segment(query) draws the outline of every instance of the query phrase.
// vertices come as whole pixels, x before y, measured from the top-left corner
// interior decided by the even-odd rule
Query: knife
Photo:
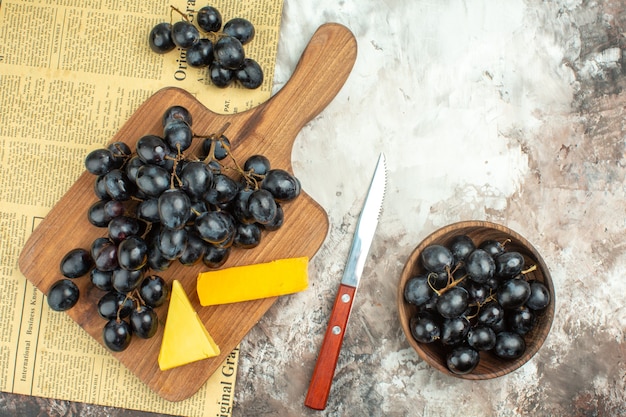
[[[318,410],[323,410],[326,406],[340,351],[355,295],[375,232],[382,207],[386,182],[386,166],[385,156],[381,153],[378,160],[361,213],[359,217],[341,282],[334,303],[329,321],[312,376],[305,401],[307,407]]]

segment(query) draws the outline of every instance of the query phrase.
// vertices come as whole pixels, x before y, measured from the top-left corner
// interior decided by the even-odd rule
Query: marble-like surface
[[[331,225],[328,238],[313,261],[311,288],[307,292],[280,299],[243,342],[235,416],[404,416],[408,415],[527,416],[626,416],[626,249],[625,148],[623,49],[626,2],[458,1],[431,2],[404,0],[374,1],[323,0],[314,2],[286,1],[277,78],[280,85],[288,78],[307,39],[322,22],[342,22],[354,32],[359,45],[357,62],[343,90],[325,111],[301,132],[294,147],[293,165],[307,192],[327,209]],[[504,224],[525,236],[543,255],[552,272],[557,293],[556,320],[544,346],[528,364],[516,372],[491,381],[471,382],[445,376],[421,361],[409,345],[399,325],[396,304],[397,285],[405,260],[420,240],[438,228],[454,221],[480,218]],[[388,192],[378,230],[357,296],[326,412],[307,411],[303,402],[362,201],[378,153],[384,151],[388,160]]]
[[[281,298],[242,342],[234,416],[541,416],[626,416],[626,190],[624,60],[626,1],[511,1],[323,0],[312,2],[285,1],[276,77],[276,90],[288,80],[310,36],[324,22],[339,22],[353,30],[359,45],[357,62],[344,88],[324,112],[301,131],[293,150],[293,166],[306,191],[327,210],[331,225],[327,239],[311,264],[311,287],[305,292]],[[551,270],[556,289],[556,315],[550,335],[537,355],[520,370],[495,380],[471,382],[445,376],[424,363],[410,347],[399,324],[396,303],[397,285],[405,260],[422,238],[447,223],[471,219],[489,220],[506,225],[523,235],[540,251]],[[378,153],[385,152],[388,162],[388,190],[381,220],[358,293],[326,411],[309,411],[303,403],[357,218]],[[0,414],[35,409],[43,415],[122,416],[141,414],[121,410],[1,394]]]

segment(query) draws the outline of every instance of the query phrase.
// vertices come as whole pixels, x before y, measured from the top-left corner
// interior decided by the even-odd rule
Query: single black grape
[[[165,259],[174,260],[178,259],[183,253],[186,247],[188,239],[188,233],[185,228],[175,229],[165,227],[161,229],[158,240],[158,248],[161,254]]]
[[[112,200],[106,202],[104,206],[104,211],[106,216],[110,219],[120,216],[125,214],[126,208],[124,202],[116,200]]]
[[[104,319],[109,320],[117,318],[125,318],[129,316],[133,308],[134,308],[132,300],[124,295],[114,290],[111,290],[106,293],[98,300],[97,309],[98,314]]]
[[[499,357],[506,359],[515,359],[521,357],[526,348],[525,342],[522,336],[513,332],[501,332],[497,334],[495,348],[494,346],[493,352]]]
[[[222,31],[225,34],[236,38],[240,41],[243,46],[248,43],[254,38],[255,32],[255,28],[253,24],[248,20],[240,17],[237,17],[230,20],[225,23]]]
[[[155,271],[164,271],[168,269],[174,260],[166,258],[160,250],[158,246],[158,238],[156,241],[149,244],[149,249],[148,260],[147,264],[149,268]]]
[[[200,237],[207,242],[214,244],[221,244],[234,237],[235,231],[235,221],[231,214],[224,211],[209,211],[211,212],[204,213],[196,219],[195,224],[196,229]]]
[[[431,244],[424,248],[420,255],[423,267],[428,271],[437,273],[444,272],[451,269],[454,258],[450,250],[443,245],[435,244]]]
[[[128,270],[121,268],[117,268],[112,272],[112,276],[111,280],[113,288],[118,292],[124,294],[132,291],[137,288],[143,279],[144,275],[144,270],[141,269],[137,270]]]
[[[230,36],[224,36],[217,40],[213,47],[215,61],[219,63],[221,67],[232,70],[236,70],[241,67],[245,58],[245,52],[242,43],[236,37]]]
[[[185,20],[181,20],[173,24],[171,30],[171,37],[174,44],[182,49],[186,49],[192,46],[200,37],[199,31],[192,23]]]
[[[158,201],[158,210],[161,224],[168,228],[175,229],[181,229],[189,220],[191,216],[191,201],[188,195],[183,190],[177,189],[169,189],[160,195]]]
[[[487,351],[492,350],[496,343],[496,333],[491,327],[478,325],[471,328],[467,335],[467,341],[469,346],[479,351]]]
[[[489,325],[490,328],[497,334],[504,331],[508,330],[506,322],[505,317],[503,316],[493,324]]]
[[[403,293],[405,301],[418,307],[427,303],[435,294],[435,293],[428,282],[428,277],[425,275],[412,276],[406,283]]]
[[[545,308],[549,305],[551,299],[549,290],[544,284],[538,281],[529,281],[530,289],[530,295],[526,303],[529,308],[535,310],[541,310]]]
[[[137,173],[139,168],[146,163],[142,160],[137,155],[133,155],[128,161],[124,167],[124,171],[131,182],[136,182]]]
[[[241,188],[233,200],[231,207],[233,216],[238,222],[243,223],[252,223],[255,221],[253,217],[250,213],[248,209],[248,201],[254,190],[247,188]]]
[[[164,113],[162,117],[162,126],[164,127],[170,122],[174,120],[181,120],[185,122],[190,126],[192,126],[193,118],[191,114],[187,108],[179,105],[175,105],[168,108]]]
[[[60,279],[51,286],[47,293],[47,303],[52,310],[59,311],[66,311],[73,307],[78,301],[80,293],[78,286],[69,279]]]
[[[485,251],[494,258],[499,255],[505,252],[504,245],[498,241],[491,239],[489,239],[484,241],[480,244],[478,248]]]
[[[523,305],[528,299],[531,293],[530,284],[523,279],[515,278],[504,281],[498,288],[497,295],[498,301],[503,308],[508,309],[514,309]]]
[[[187,123],[181,120],[174,120],[165,125],[163,133],[163,138],[166,144],[173,150],[177,150],[181,152],[187,149],[191,146],[193,135],[191,128]]]
[[[481,304],[488,298],[490,294],[490,290],[486,285],[477,283],[474,281],[469,279],[463,281],[460,285],[468,291],[470,298],[470,303]]]
[[[425,314],[423,315],[415,316],[410,319],[410,331],[415,340],[421,343],[432,343],[440,338],[441,330],[439,324],[432,315]]]
[[[163,278],[157,275],[151,275],[144,278],[139,287],[139,292],[142,300],[149,306],[155,308],[161,306],[166,301],[169,294],[169,288]]]
[[[469,236],[465,235],[457,235],[453,237],[448,246],[450,251],[453,255],[455,264],[466,259],[469,254],[476,248],[474,242]]]
[[[438,273],[434,272],[430,272],[426,271],[427,273],[428,280],[430,284],[434,289],[439,290],[444,289],[447,285],[449,280],[449,276],[447,271],[438,272]]]
[[[453,346],[458,345],[464,341],[471,327],[469,320],[465,317],[461,316],[459,317],[444,320],[441,326],[441,342],[445,345]]]
[[[209,211],[210,207],[204,200],[197,200],[190,196],[192,202],[191,205],[191,216],[188,222],[188,226],[194,223],[196,218],[203,213]]]
[[[203,264],[209,268],[215,269],[221,267],[228,259],[230,255],[231,251],[231,247],[222,247],[210,244],[205,248],[205,253],[202,260]]]
[[[229,155],[230,151],[231,144],[229,139],[225,135],[221,135],[220,137],[214,140],[215,142],[214,154],[213,156],[216,160],[220,161],[225,159]]]
[[[172,33],[172,25],[166,22],[161,22],[154,26],[150,31],[148,40],[150,48],[155,52],[161,54],[168,52],[172,50],[176,47],[172,39],[171,33]]]
[[[476,249],[468,255],[465,265],[468,275],[469,273],[469,278],[478,283],[484,283],[495,275],[495,262],[492,256],[486,251],[482,249]]]
[[[205,193],[204,198],[209,204],[218,205],[231,202],[239,192],[240,188],[239,184],[233,179],[224,174],[217,174],[213,176],[213,186]]]
[[[458,347],[448,354],[446,361],[448,369],[455,374],[463,375],[471,372],[475,369],[479,362],[480,357],[478,351],[468,346],[461,346],[463,347]]]
[[[494,258],[495,260],[496,269],[495,274],[500,277],[514,277],[518,275],[522,272],[524,265],[524,258],[522,254],[518,252],[514,251],[506,251],[498,255]]]
[[[117,251],[117,247],[115,243],[106,238],[102,238],[104,241],[98,241],[97,247],[92,247],[92,250],[95,267],[100,270],[105,272],[112,271],[118,267]]]
[[[118,246],[118,263],[120,267],[129,270],[138,270],[143,268],[147,264],[148,247],[144,239],[138,236],[129,236],[120,242]]]
[[[182,184],[181,188],[193,199],[201,199],[204,195],[213,185],[213,174],[204,162],[197,161],[191,161],[185,165],[181,172],[180,177]]]
[[[138,168],[135,181],[138,188],[140,190],[148,197],[158,197],[165,191],[170,188],[171,182],[171,177],[169,172],[164,168],[158,165],[152,164],[145,164]]]
[[[438,314],[436,307],[437,300],[438,296],[434,296],[431,298],[425,303],[418,307],[418,311],[420,314],[425,313],[436,315],[438,317],[442,320],[444,319]]]
[[[451,288],[447,291],[439,296],[437,300],[437,310],[441,316],[448,319],[458,317],[467,310],[469,303],[469,295],[466,289],[459,286]]]
[[[153,135],[145,135],[138,140],[136,146],[136,151],[138,156],[144,163],[149,164],[163,165],[165,163],[171,152],[164,140],[160,137]]]
[[[495,275],[490,278],[487,279],[482,285],[493,291],[497,290],[500,284],[500,280]]]
[[[137,218],[145,221],[151,223],[156,223],[160,222],[160,219],[158,211],[158,198],[149,198],[142,201],[137,205],[136,210],[136,214]]]
[[[112,278],[112,271],[102,271],[94,267],[90,272],[90,281],[95,287],[104,291],[109,291],[113,288],[111,280]]]
[[[198,10],[196,17],[196,21],[198,25],[203,31],[208,32],[217,32],[221,29],[222,23],[222,16],[218,9],[214,7],[210,6],[204,6]]]
[[[104,148],[100,148],[92,151],[86,156],[85,161],[85,166],[86,170],[92,174],[97,175],[103,175],[107,173],[114,168],[115,164],[115,160],[113,155],[110,150]]]
[[[111,319],[106,324],[103,329],[103,340],[106,347],[115,352],[120,352],[126,349],[130,344],[132,336],[132,330],[130,324],[123,320]]]
[[[90,251],[82,248],[76,248],[69,251],[62,259],[60,265],[60,270],[63,276],[70,278],[77,278],[87,274],[94,264],[94,260],[91,256]]]
[[[105,200],[110,200],[111,198],[107,192],[105,182],[106,173],[102,175],[99,175],[94,182],[94,193],[97,197],[98,199]]]
[[[256,178],[262,179],[269,171],[271,167],[269,159],[263,155],[256,154],[249,157],[245,162],[243,167],[244,171],[245,171]]]
[[[508,328],[512,331],[521,335],[524,335],[531,331],[535,326],[537,322],[537,318],[534,311],[525,306],[521,306],[509,312],[508,311],[505,317]]]
[[[205,38],[201,38],[190,47],[186,52],[186,61],[189,66],[197,68],[208,67],[214,59],[213,44],[210,40]]]
[[[106,214],[105,209],[106,200],[98,200],[91,205],[88,209],[87,214],[88,219],[91,224],[97,227],[106,227],[111,219],[111,217]]]
[[[263,82],[264,78],[264,74],[262,69],[259,63],[254,60],[249,58],[245,58],[243,62],[239,68],[235,70],[235,77],[238,82],[244,87],[248,89],[255,89],[261,86]]]
[[[120,242],[126,238],[133,235],[138,235],[141,229],[140,225],[137,219],[133,217],[129,216],[119,216],[112,219],[111,220],[108,225],[108,235],[111,240],[116,244]]]
[[[135,190],[135,184],[126,176],[125,172],[119,169],[113,169],[104,175],[104,184],[106,192],[111,199],[122,201],[129,200]]]
[[[266,224],[271,222],[275,216],[277,211],[277,205],[271,192],[264,189],[257,189],[252,192],[248,199],[248,212],[257,223],[262,224]]]
[[[186,230],[187,240],[184,248],[178,259],[180,263],[186,266],[191,266],[199,263],[204,255],[205,249],[207,243],[197,235],[195,231],[190,230]]]
[[[219,61],[213,61],[209,67],[209,77],[214,86],[221,88],[224,88],[228,86],[233,83],[236,78],[235,71],[222,65]]]
[[[254,248],[260,244],[262,235],[261,230],[261,226],[257,223],[241,223],[237,224],[233,244],[237,247],[247,249]]]
[[[284,223],[284,211],[280,203],[277,203],[277,209],[276,214],[272,220],[268,223],[261,225],[264,230],[270,231],[274,231],[279,229]]]
[[[130,315],[129,319],[133,334],[141,338],[146,339],[150,338],[155,335],[158,329],[158,318],[156,313],[150,306],[142,305],[133,309]]]
[[[490,301],[481,307],[477,317],[477,322],[483,325],[492,326],[496,324],[501,321],[504,317],[504,310],[497,301]]]
[[[270,169],[267,173],[262,183],[261,188],[265,189],[271,192],[277,202],[288,202],[294,200],[300,194],[301,188],[299,180],[293,175],[282,169]]]

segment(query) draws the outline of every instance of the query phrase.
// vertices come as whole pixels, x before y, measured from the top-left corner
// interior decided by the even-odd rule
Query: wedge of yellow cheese
[[[220,349],[206,329],[190,302],[188,297],[179,281],[175,280],[172,283],[171,297],[158,359],[158,363],[161,370],[166,370],[204,359],[220,355]]]
[[[235,267],[200,273],[197,280],[197,291],[201,306],[207,306],[225,304],[277,296],[300,292],[308,287],[308,257],[303,257],[276,260],[271,262]]]

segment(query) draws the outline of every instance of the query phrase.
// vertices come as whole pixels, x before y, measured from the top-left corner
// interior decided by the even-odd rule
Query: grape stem
[[[207,139],[211,139],[211,145],[207,154],[203,161],[206,165],[214,160],[215,160],[215,154],[216,142],[218,141],[225,147],[230,155],[230,149],[221,138],[230,125],[230,122],[226,122],[218,132],[207,135],[202,135],[194,133],[192,135],[193,138]],[[217,161],[217,162],[222,166],[224,165]]]
[[[133,155],[128,155],[124,153],[124,152],[121,148],[118,143],[115,143],[114,146],[116,152],[113,152],[113,156],[117,158],[122,158],[124,161],[122,165],[123,166],[132,156]]]
[[[188,15],[176,7],[172,5],[170,5],[170,20],[173,20],[173,13],[176,12],[182,16],[185,21],[190,22]]]
[[[133,293],[137,298],[134,300],[137,301],[137,311],[139,311],[140,307],[143,305],[145,305],[145,300],[142,298],[140,293],[138,289],[134,289],[136,290],[133,290]]]
[[[453,288],[459,284],[464,281],[468,274],[466,274],[455,280],[453,276],[454,272],[456,272],[458,268],[462,266],[460,261],[455,267],[453,271],[446,265],[446,271],[448,280],[446,285],[444,288],[437,290],[432,284],[430,280],[434,273],[428,274],[428,283],[432,290],[439,296],[443,294],[452,288]]]
[[[207,135],[192,134],[194,138],[211,139],[211,145],[207,154],[203,162],[207,164],[215,160],[216,143],[219,142],[226,151],[227,156],[231,159],[234,167],[226,166],[219,161],[217,161],[223,169],[228,169],[233,170],[242,176],[247,185],[255,189],[259,189],[259,181],[264,179],[264,175],[255,175],[253,170],[247,171],[244,170],[232,153],[230,147],[222,138],[225,132],[231,124],[228,121],[218,132]]]
[[[122,321],[121,320],[120,314],[123,307],[127,300],[130,299],[133,301],[135,301],[130,292],[128,293],[126,293],[124,301],[121,303],[117,310],[116,315],[116,321],[118,322]]]
[[[170,188],[172,189],[176,188],[173,180],[177,180],[179,186],[182,186],[182,181],[178,175],[177,172],[177,168],[179,161],[183,159],[184,157],[180,147],[180,143],[176,143],[177,152],[177,156],[174,158],[172,158],[174,161],[172,169],[172,174],[170,178]]]
[[[226,122],[218,132],[212,133],[208,135],[202,135],[194,133],[193,132],[193,137],[196,138],[210,138],[214,139],[222,136],[231,124],[230,122]]]
[[[476,308],[476,312],[472,315],[467,316],[467,319],[470,320],[478,316],[479,313],[481,308],[486,304],[491,301],[497,300],[496,299],[496,294],[494,294],[490,289],[490,294],[488,297],[487,296],[483,302],[478,302],[474,304],[470,304],[470,306],[475,306]]]

